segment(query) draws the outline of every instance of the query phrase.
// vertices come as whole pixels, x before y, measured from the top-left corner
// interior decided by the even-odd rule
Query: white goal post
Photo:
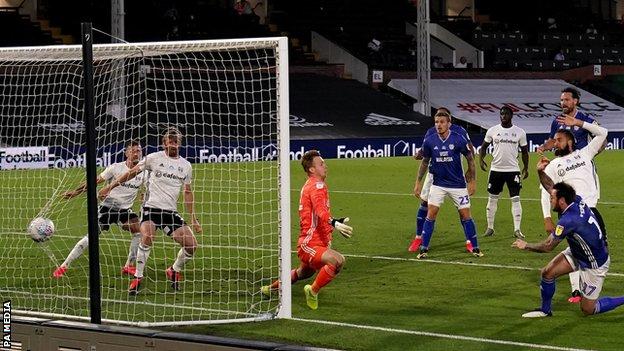
[[[126,325],[157,326],[217,323],[291,317],[290,271],[291,267],[288,50],[287,37],[269,38],[93,45],[95,117],[98,175],[107,166],[125,160],[125,144],[133,140],[140,141],[144,155],[162,150],[162,133],[170,127],[178,128],[184,136],[179,154],[191,162],[195,209],[204,233],[196,233],[198,247],[193,258],[185,265],[179,291],[170,288],[164,272],[174,261],[180,247],[162,231],[157,231],[138,296],[128,295],[129,277],[120,272],[127,258],[131,234],[115,224],[100,234],[101,306],[102,321]],[[0,232],[0,300],[10,300],[16,314],[87,320],[89,316],[88,250],[69,265],[64,276],[55,279],[51,273],[61,265],[74,246],[87,232],[87,212],[85,194],[68,200],[61,196],[85,180],[85,135],[83,121],[84,102],[81,45],[37,47],[0,48]],[[47,242],[35,243],[25,230],[34,217],[45,217],[54,221],[55,234]],[[261,294],[261,287],[280,277],[280,289],[269,297]],[[190,224],[188,217],[180,195],[177,212]],[[140,199],[136,199],[133,210],[141,216]]]

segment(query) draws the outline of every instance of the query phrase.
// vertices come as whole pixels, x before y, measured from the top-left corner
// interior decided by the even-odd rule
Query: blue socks
[[[469,218],[471,219],[461,221],[462,227],[463,227],[466,240],[469,240],[474,248],[478,248],[479,247],[477,237],[475,224],[472,218]]]
[[[624,304],[624,295],[619,297],[603,297],[598,300],[595,306],[594,314],[604,313],[614,309]]]
[[[552,308],[552,297],[554,296],[556,285],[554,279],[550,280],[542,277],[540,285],[542,303],[541,310],[546,313],[550,313]]]
[[[427,217],[424,221],[423,228],[423,232],[422,236],[423,236],[422,246],[426,248],[428,248],[431,239],[435,224],[435,220],[431,220]]]
[[[418,236],[422,235],[424,222],[427,214],[427,210],[428,210],[427,206],[423,206],[422,203],[418,210],[417,214],[416,223],[416,235]]]

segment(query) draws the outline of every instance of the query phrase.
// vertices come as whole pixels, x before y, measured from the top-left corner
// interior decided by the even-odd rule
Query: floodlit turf
[[[383,159],[328,160],[331,209],[334,216],[349,216],[355,229],[352,238],[348,240],[337,234],[332,247],[347,256],[346,265],[338,277],[320,292],[318,311],[307,309],[303,292],[304,281],[293,286],[293,320],[278,320],[266,322],[171,328],[175,330],[259,340],[269,340],[348,350],[525,350],[547,345],[563,348],[614,350],[622,349],[619,333],[624,317],[624,307],[599,316],[583,317],[578,306],[568,304],[569,283],[566,277],[559,279],[553,305],[554,317],[540,320],[528,320],[520,317],[521,313],[539,306],[539,270],[558,252],[568,246],[564,241],[550,254],[523,252],[511,248],[513,229],[509,199],[499,201],[494,237],[479,239],[485,257],[475,258],[464,251],[464,237],[457,213],[449,200],[444,204],[437,220],[428,261],[418,261],[406,250],[414,233],[415,215],[419,202],[411,195],[418,162],[408,158],[387,158]],[[608,229],[611,255],[611,269],[604,286],[602,296],[624,296],[624,238],[619,230],[624,221],[620,215],[624,202],[620,176],[624,153],[606,150],[596,158],[602,189],[600,208]],[[525,180],[522,194],[523,215],[522,230],[530,242],[545,239],[535,167],[536,155],[531,154],[530,178]],[[10,268],[10,278],[4,277],[5,282],[39,287],[38,293],[52,288],[53,284],[42,278],[31,280],[19,279],[21,270],[40,270],[44,275],[54,266],[47,257],[34,250],[27,253],[33,256],[30,267]],[[487,173],[478,170],[478,191],[471,200],[478,233],[484,233]],[[292,226],[293,248],[298,234],[297,199],[305,177],[297,161],[291,166]],[[71,287],[64,284],[64,289],[86,289],[86,260],[82,259],[70,279]],[[161,279],[146,286],[165,304],[176,296],[167,291]],[[174,246],[169,242],[162,241],[170,252],[158,251],[153,267],[145,275],[156,276],[164,262],[163,255],[172,255]],[[126,280],[106,280],[105,290],[112,296],[124,294]],[[265,275],[276,269],[250,270],[246,272],[228,271],[233,277]],[[202,251],[208,255],[224,254],[231,257],[242,253],[213,248]],[[1,249],[3,266],[11,266],[11,250]],[[68,239],[53,252],[60,258],[73,240]],[[166,307],[154,307],[149,310],[138,308],[143,313],[171,313]],[[123,258],[125,248],[111,246],[111,257]],[[221,289],[215,288],[202,294],[208,301]],[[204,272],[218,279],[224,277],[224,272]],[[116,267],[103,272],[103,276],[117,274]],[[125,305],[114,307],[117,313],[126,313]],[[205,184],[203,196],[208,196],[212,185]],[[345,323],[340,325],[319,323],[313,321]],[[1,298],[15,296],[0,291]],[[20,197],[0,199],[19,202]],[[211,225],[204,231],[216,230],[218,226]],[[51,304],[51,300],[41,299],[40,304]],[[85,306],[71,307],[79,311],[84,311]],[[8,235],[0,243],[8,246]],[[241,291],[251,288],[248,283]]]
[[[384,158],[386,159],[327,160],[329,167],[328,181],[333,215],[350,217],[355,230],[350,241],[337,234],[332,246],[347,256],[346,266],[337,278],[321,292],[318,311],[306,308],[302,281],[293,286],[293,317],[302,319],[349,323],[360,327],[317,324],[303,321],[276,321],[247,324],[177,328],[176,330],[264,340],[275,340],[341,349],[366,350],[451,350],[526,350],[544,345],[583,349],[621,350],[620,328],[624,319],[624,307],[599,316],[583,317],[577,305],[568,304],[569,282],[566,276],[559,279],[553,305],[554,317],[541,320],[529,320],[519,317],[524,312],[539,306],[539,269],[568,244],[563,242],[550,254],[523,252],[511,248],[513,228],[509,199],[499,201],[494,237],[479,239],[485,257],[475,258],[464,251],[464,236],[455,210],[449,201],[443,205],[432,240],[429,261],[415,261],[415,255],[406,251],[413,234],[418,201],[411,195],[418,163],[408,158]],[[607,276],[602,296],[624,296],[624,238],[619,230],[624,222],[620,214],[624,206],[623,192],[620,181],[620,165],[624,160],[624,152],[608,151],[598,156],[597,163],[602,189],[602,203],[598,206],[605,219],[609,234],[612,259],[610,272],[621,274]],[[535,167],[537,159],[533,153],[530,163],[530,177],[524,181],[522,229],[530,242],[545,239]],[[478,171],[478,192],[471,201],[479,235],[485,230],[486,172]],[[298,163],[292,163],[292,193],[293,243],[297,232],[296,201],[304,176]],[[441,334],[436,336],[419,335],[418,332]],[[451,337],[475,337],[471,341]],[[389,329],[364,329],[368,327]]]

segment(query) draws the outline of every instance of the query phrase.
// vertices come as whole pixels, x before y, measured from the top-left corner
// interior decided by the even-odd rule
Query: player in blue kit
[[[591,140],[592,135],[585,129],[577,127],[572,127],[559,123],[555,117],[551,123],[549,137],[544,144],[538,147],[537,151],[541,154],[546,151],[553,149],[555,146],[555,135],[559,129],[567,129],[571,131],[575,138],[575,143],[576,149],[581,149],[588,145],[589,140]],[[580,92],[576,89],[572,87],[567,87],[561,91],[560,104],[563,115],[570,115],[578,119],[588,123],[596,123],[595,120],[577,109],[577,107],[580,101]]]
[[[580,271],[581,295],[580,307],[584,315],[589,315],[607,312],[624,304],[624,296],[612,298],[608,297],[598,298],[603,286],[604,280],[609,268],[610,259],[606,242],[596,217],[580,196],[577,196],[573,187],[563,182],[553,184],[552,180],[544,171],[549,162],[545,157],[538,162],[538,172],[541,184],[550,194],[551,208],[560,215],[555,231],[546,239],[540,243],[530,244],[518,238],[511,246],[523,250],[538,252],[550,252],[565,238],[570,246],[553,258],[541,272],[541,281],[540,286],[542,301],[541,307],[535,310],[521,315],[526,318],[536,318],[552,316],[551,304],[555,289],[555,278],[576,271]]]
[[[450,116],[446,113],[440,111],[435,114],[435,127],[437,133],[429,136],[424,140],[422,149],[423,159],[418,171],[414,192],[419,195],[422,189],[423,180],[428,168],[433,177],[433,182],[429,193],[427,215],[423,224],[422,241],[417,258],[424,258],[428,256],[429,245],[433,232],[438,211],[446,196],[451,197],[459,213],[466,238],[472,243],[472,254],[478,257],[484,256],[478,246],[475,224],[470,213],[470,196],[475,192],[475,168],[474,155],[468,147],[468,140],[460,134],[450,130]],[[461,159],[462,154],[467,158],[468,169],[464,177]]]
[[[425,178],[422,188],[419,192],[415,191],[414,195],[418,197],[422,200],[419,208],[417,212],[416,223],[416,234],[410,245],[407,251],[414,252],[418,251],[422,241],[422,232],[423,226],[428,210],[428,201],[429,193],[433,180],[432,173],[428,172]],[[451,123],[449,129],[463,136],[468,142],[468,147],[474,155],[474,147],[467,132],[463,127]],[[451,119],[451,112],[445,107],[441,107],[437,109],[436,114],[442,115],[446,114]],[[435,126],[427,130],[423,140],[432,135],[438,134]],[[422,160],[423,156],[421,147],[413,157],[417,160]],[[472,252],[472,244],[468,238],[466,238],[466,247],[467,251]]]

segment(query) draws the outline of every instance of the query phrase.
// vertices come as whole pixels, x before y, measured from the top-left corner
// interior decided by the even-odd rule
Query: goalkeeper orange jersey
[[[328,247],[332,239],[333,226],[329,223],[331,217],[330,210],[330,204],[327,186],[324,181],[310,176],[301,190],[299,207],[300,227],[300,235],[298,241],[298,246],[305,251],[316,246],[321,246]]]

